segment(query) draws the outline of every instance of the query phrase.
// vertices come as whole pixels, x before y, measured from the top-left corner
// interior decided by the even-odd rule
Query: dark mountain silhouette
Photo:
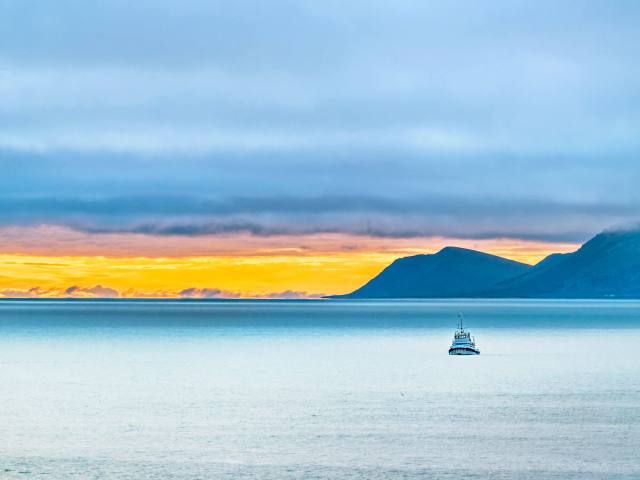
[[[640,298],[640,229],[628,230],[606,231],[594,237],[573,253],[549,255],[534,267],[477,251],[453,247],[447,247],[432,255],[417,255],[396,260],[378,275],[356,291],[338,298],[435,298],[439,297],[516,298]]]
[[[571,298],[605,298],[609,297],[628,298],[640,298],[640,230],[602,232],[590,240],[575,252],[567,254],[555,254],[548,257],[520,276],[504,281],[485,292],[482,296],[517,297]]]
[[[474,292],[485,291],[497,283],[519,275],[531,268],[531,266],[496,256],[468,249],[453,247],[446,247],[437,253],[430,255],[417,255],[398,259],[365,285],[350,294],[336,297],[340,298],[428,298],[473,296]]]

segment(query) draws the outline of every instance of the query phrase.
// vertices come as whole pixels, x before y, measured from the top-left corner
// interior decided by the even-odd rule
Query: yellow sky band
[[[273,250],[269,252],[196,256],[147,256],[51,255],[15,253],[0,254],[0,296],[10,297],[19,296],[97,296],[90,289],[98,285],[117,291],[119,296],[135,297],[178,296],[184,289],[220,289],[222,295],[250,297],[270,295],[294,291],[301,295],[337,294],[350,292],[378,273],[396,258],[415,253],[433,253],[446,244],[475,248],[528,263],[535,263],[551,252],[575,250],[576,245],[496,240],[475,241],[437,240],[422,239],[425,246],[421,249],[419,239],[414,239],[410,244],[399,242],[403,248],[393,251],[345,251],[327,252],[299,251],[282,255]],[[69,287],[79,287],[69,294]],[[372,241],[367,247],[376,246]]]

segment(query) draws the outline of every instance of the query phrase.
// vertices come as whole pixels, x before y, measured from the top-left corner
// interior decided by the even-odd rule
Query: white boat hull
[[[476,349],[466,348],[450,348],[449,351],[449,355],[478,355],[480,354],[480,350]]]

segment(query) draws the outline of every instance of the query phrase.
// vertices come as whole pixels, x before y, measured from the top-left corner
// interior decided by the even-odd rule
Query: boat
[[[480,351],[477,347],[475,341],[475,337],[472,337],[469,331],[464,329],[462,316],[460,313],[458,327],[455,332],[453,340],[449,350],[449,355],[479,355]]]

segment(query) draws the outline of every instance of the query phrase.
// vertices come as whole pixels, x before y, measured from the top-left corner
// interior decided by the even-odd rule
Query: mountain
[[[640,298],[640,230],[627,230],[625,231],[606,231],[594,237],[573,253],[551,255],[518,277],[506,280],[484,292],[481,296],[500,297],[582,298]]]
[[[435,254],[427,255],[418,255],[397,259],[369,282],[354,292],[335,298],[426,298],[474,296],[474,292],[486,291],[497,283],[520,275],[527,271],[531,266],[504,258],[468,249],[453,247],[446,247]]]

